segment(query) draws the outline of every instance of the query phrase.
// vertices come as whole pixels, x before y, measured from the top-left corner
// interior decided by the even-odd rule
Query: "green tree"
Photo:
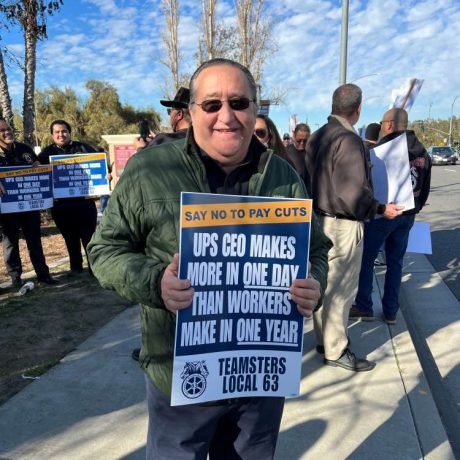
[[[56,119],[63,119],[71,124],[73,136],[78,139],[83,139],[85,129],[82,114],[82,104],[74,90],[68,87],[61,89],[55,86],[52,86],[44,91],[36,91],[35,97],[36,115],[36,129],[39,142],[42,147],[49,145],[52,141],[51,135],[49,129],[50,123]]]
[[[85,85],[90,94],[83,107],[83,116],[85,128],[84,133],[85,138],[91,143],[95,145],[101,145],[101,135],[124,133],[125,123],[122,114],[122,108],[116,88],[108,82],[96,80],[88,80]]]
[[[148,108],[138,110],[129,104],[124,104],[122,107],[122,111],[121,115],[125,123],[124,134],[133,133],[138,133],[138,123],[142,120],[146,120],[148,123],[151,130],[155,132],[160,129],[161,121],[160,115],[151,107],[146,107]]]

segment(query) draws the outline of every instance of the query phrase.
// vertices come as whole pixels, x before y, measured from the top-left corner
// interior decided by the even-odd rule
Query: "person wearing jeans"
[[[407,130],[408,120],[408,114],[403,108],[394,108],[385,112],[381,124],[380,139],[377,146],[387,143],[404,134],[407,141],[408,159],[410,170],[412,187],[414,196],[414,208],[406,211],[400,216],[391,221],[377,218],[365,224],[362,263],[359,279],[358,291],[355,299],[355,303],[350,310],[349,319],[374,320],[372,305],[373,268],[375,259],[381,246],[385,244],[386,263],[387,267],[385,278],[384,293],[382,300],[383,314],[383,320],[388,324],[392,325],[396,323],[396,318],[399,307],[399,295],[401,283],[403,258],[406,251],[410,231],[414,223],[415,217],[425,204],[429,194],[431,175],[431,161],[424,147],[419,141],[413,131]]]
[[[407,248],[409,233],[414,223],[415,215],[401,215],[392,220],[378,218],[365,223],[364,236],[364,244],[358,291],[355,301],[355,306],[360,311],[373,317],[372,298],[373,274],[374,262],[383,243],[385,243],[385,252],[387,267],[387,272],[385,279],[384,295],[382,299],[383,314],[387,323],[394,323],[399,306],[399,294],[402,274],[403,258]]]

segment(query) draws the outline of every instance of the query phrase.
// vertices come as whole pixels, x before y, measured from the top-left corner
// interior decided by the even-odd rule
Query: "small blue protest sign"
[[[238,397],[261,396],[295,396],[299,394],[301,367],[303,320],[291,298],[289,290],[293,280],[307,277],[312,200],[235,196],[183,192],[181,198],[180,278],[190,280],[195,292],[192,304],[177,314],[171,405],[182,405]]]
[[[0,210],[2,214],[46,209],[53,206],[52,183],[52,167],[48,165],[34,167],[28,166],[0,167],[0,180],[5,189],[5,193],[1,197]]]
[[[110,193],[109,184],[107,177],[107,162],[105,153],[91,153],[89,154],[56,155],[50,157],[50,161],[53,168],[53,190],[54,198],[62,198],[85,197],[105,195]]]

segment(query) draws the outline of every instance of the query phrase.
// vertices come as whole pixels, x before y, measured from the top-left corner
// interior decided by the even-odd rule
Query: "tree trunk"
[[[28,23],[28,27],[24,30],[25,44],[25,59],[24,72],[25,70],[24,83],[23,112],[23,120],[24,142],[30,145],[35,145],[34,133],[35,131],[35,113],[34,104],[35,82],[36,58],[36,43],[37,39],[36,34],[29,28],[33,26]]]
[[[9,92],[6,72],[3,59],[3,53],[0,48],[0,106],[3,118],[7,121],[10,126],[14,129],[13,115],[11,98]]]

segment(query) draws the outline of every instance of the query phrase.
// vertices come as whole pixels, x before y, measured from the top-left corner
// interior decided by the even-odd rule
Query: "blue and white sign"
[[[2,214],[20,212],[40,210],[49,208],[53,206],[52,183],[52,168],[48,165],[34,167],[28,166],[0,167],[0,180],[6,192],[1,197],[0,210]]]
[[[211,194],[181,193],[180,278],[190,280],[195,292],[192,305],[178,313],[176,333],[171,405],[182,405],[237,397],[260,396],[298,396],[300,384],[303,328],[303,319],[288,292],[293,280],[307,277],[312,200],[234,196]]]
[[[110,193],[107,177],[107,163],[105,153],[92,153],[88,154],[81,154],[61,155],[51,156],[50,159],[53,169],[53,192],[55,198],[87,197],[105,195]]]

